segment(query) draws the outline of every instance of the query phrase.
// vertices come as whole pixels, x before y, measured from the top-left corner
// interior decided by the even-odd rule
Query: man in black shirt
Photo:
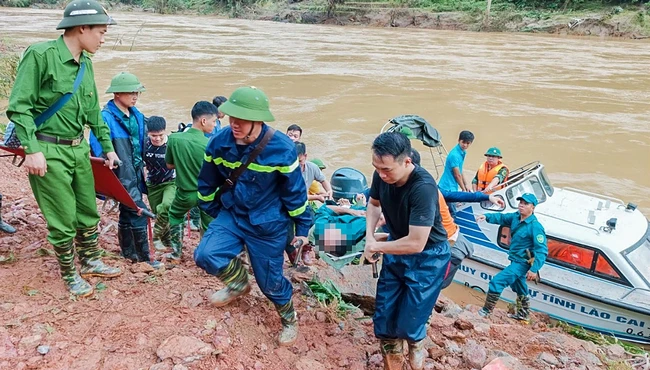
[[[438,206],[438,190],[434,179],[426,170],[412,163],[410,141],[403,133],[389,132],[378,136],[372,144],[372,161],[375,168],[367,211],[365,258],[372,262],[377,261],[376,253],[384,254],[383,264],[377,285],[376,308],[373,319],[375,335],[380,341],[386,369],[402,369],[404,358],[402,354],[403,341],[407,340],[409,347],[409,361],[412,369],[423,369],[427,355],[422,342],[426,335],[426,324],[440,292],[442,283],[449,265],[450,251]],[[386,225],[393,241],[377,241],[374,236],[375,226],[382,212],[386,220]]]

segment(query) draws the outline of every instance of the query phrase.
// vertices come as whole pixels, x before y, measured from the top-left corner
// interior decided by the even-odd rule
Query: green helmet
[[[142,92],[146,90],[135,75],[127,72],[122,72],[114,76],[109,87],[105,93],[121,93]]]
[[[491,147],[486,151],[485,156],[493,156],[497,157],[502,158],[502,155],[500,149],[496,147]]]
[[[317,158],[313,158],[315,159],[311,159],[310,161],[315,164],[322,170],[322,169],[326,169],[326,166],[322,160]]]
[[[68,29],[76,26],[91,25],[113,25],[118,24],[107,13],[106,9],[96,1],[92,0],[74,0],[67,5],[64,11],[64,15],[62,20],[56,28],[57,29]]]
[[[406,138],[412,139],[416,139],[416,138],[412,131],[409,127],[404,126],[399,129],[400,134],[401,133],[408,137]]]
[[[240,87],[234,91],[226,102],[219,106],[219,111],[229,116],[245,120],[257,122],[257,121],[270,122],[275,120],[269,108],[269,102],[267,96],[260,90],[253,86],[249,87]]]

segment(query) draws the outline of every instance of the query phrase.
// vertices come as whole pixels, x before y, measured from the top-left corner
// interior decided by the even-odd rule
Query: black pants
[[[451,262],[449,270],[447,275],[444,280],[442,284],[442,288],[440,289],[444,289],[450,285],[453,281],[454,276],[457,271],[459,268],[462,262],[462,260],[457,258],[458,257],[452,257],[450,262]]]

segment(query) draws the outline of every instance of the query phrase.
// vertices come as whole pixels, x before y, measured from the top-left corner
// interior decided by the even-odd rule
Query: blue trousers
[[[510,286],[513,291],[518,295],[527,295],[529,292],[526,280],[526,274],[529,269],[529,264],[522,262],[513,262],[508,266],[495,276],[492,279],[489,284],[488,293],[495,293],[500,295],[506,287]]]
[[[129,226],[133,228],[146,228],[148,224],[147,217],[143,215],[138,217],[137,211],[134,210],[125,206],[120,203],[119,208],[119,224],[122,225]]]
[[[447,272],[450,259],[450,250],[447,240],[430,246],[421,253],[406,255],[395,255],[385,254],[377,286],[376,301],[376,307],[373,319],[375,336],[380,339],[405,339],[411,342],[418,342],[426,337],[426,325],[440,292],[443,281]]]
[[[245,243],[256,281],[263,294],[276,304],[285,305],[292,297],[292,284],[283,276],[284,252],[288,229],[288,221],[278,221],[270,222],[262,226],[251,225],[247,217],[238,217],[225,208],[219,214],[210,224],[194,253],[194,258],[197,265],[211,275],[217,275],[242,251]]]

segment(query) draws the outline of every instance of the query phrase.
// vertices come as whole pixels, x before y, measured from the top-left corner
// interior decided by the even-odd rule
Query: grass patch
[[[647,355],[648,353],[646,350],[639,346],[622,341],[613,336],[607,336],[600,333],[589,331],[579,326],[573,326],[565,322],[559,321],[557,325],[567,333],[579,339],[580,339],[592,342],[598,345],[602,345],[617,344],[624,348],[626,352],[635,355]]]
[[[13,252],[12,250],[5,255],[0,255],[0,264],[11,264],[16,262],[16,258],[14,253]]]
[[[323,282],[315,278],[306,283],[314,296],[323,307],[332,309],[336,313],[338,317],[343,318],[351,311],[357,309],[357,307],[344,301],[338,288],[330,279]]]

